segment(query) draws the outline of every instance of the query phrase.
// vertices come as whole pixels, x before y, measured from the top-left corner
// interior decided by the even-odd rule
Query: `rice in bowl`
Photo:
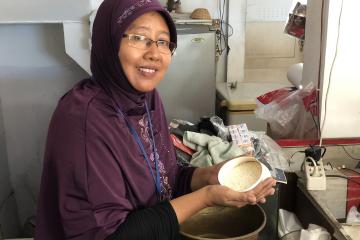
[[[258,181],[261,176],[262,171],[262,167],[260,163],[256,161],[246,161],[248,162],[243,162],[238,164],[234,167],[230,169],[224,178],[223,185],[224,185],[236,191],[244,191],[251,187],[252,186]]]

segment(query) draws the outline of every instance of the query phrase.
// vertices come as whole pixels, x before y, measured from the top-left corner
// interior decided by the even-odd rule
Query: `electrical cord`
[[[220,35],[220,51],[220,55],[226,50],[229,48],[227,44],[227,39],[233,35],[233,28],[230,24],[226,22],[221,20],[221,26],[225,24],[228,28],[230,31],[230,33],[226,34],[224,32],[221,27],[219,35]],[[226,46],[223,46],[224,45]]]
[[[304,159],[304,163],[308,160],[312,161],[314,169],[313,174],[312,172],[311,176],[319,176],[318,167],[317,163],[316,163],[315,159],[309,156],[308,156]]]
[[[305,151],[297,151],[293,153],[288,160],[288,164],[290,168],[291,162],[291,161],[295,154],[296,155],[298,153],[305,153]]]
[[[345,147],[346,146],[340,145],[337,146],[341,146],[348,157],[354,160],[359,161],[360,161],[360,158],[356,158],[351,155],[347,150]]]
[[[328,161],[326,165],[330,166],[332,170],[334,169],[333,165],[329,162]]]
[[[279,240],[281,240],[285,238],[287,236],[293,233],[297,232],[301,232],[303,230],[300,229],[298,230],[291,231],[285,234],[281,237],[280,238]]]
[[[221,6],[221,0],[218,0],[218,11],[219,17],[221,20],[222,15]]]
[[[225,19],[224,18],[225,10],[226,0],[223,0],[222,11],[221,16],[221,20]]]
[[[226,38],[224,36],[223,24],[221,23],[223,22],[224,10],[225,0],[224,1],[223,6],[222,4],[222,0],[219,0],[218,3],[219,10],[220,26],[219,34],[220,38],[219,39],[219,55],[222,55],[223,51],[224,51],[222,45],[223,45],[222,41],[223,43],[223,39],[226,44]]]
[[[322,1],[321,5],[321,9],[320,14],[321,12],[320,29],[320,44],[323,42],[324,34],[323,28],[324,24],[324,0],[320,0]],[[320,109],[320,94],[317,94],[318,108],[318,137],[320,140],[320,147],[322,142],[321,139],[322,134],[321,129]],[[317,89],[321,90],[320,89],[320,84],[322,64],[322,56],[323,50],[320,46],[319,60],[318,67],[319,65],[318,74],[318,80]]]
[[[223,55],[222,54],[225,50],[229,51],[228,40],[228,38],[232,36],[233,34],[233,27],[227,22],[224,19],[225,12],[226,0],[218,0],[219,15],[220,21],[219,38],[219,47],[218,51],[219,55]],[[226,32],[225,34],[224,28],[226,27],[228,30],[227,34]]]

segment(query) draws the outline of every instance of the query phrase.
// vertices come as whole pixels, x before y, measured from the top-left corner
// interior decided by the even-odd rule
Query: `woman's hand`
[[[208,184],[211,185],[219,184],[218,178],[218,174],[220,170],[221,167],[227,162],[229,161],[224,161],[216,165],[214,165],[210,167],[208,167],[209,175]]]
[[[195,191],[204,187],[215,185],[219,185],[218,175],[220,168],[228,161],[224,161],[216,165],[196,169],[193,175],[191,186],[192,190]],[[273,188],[276,184],[276,180],[269,178],[260,183],[255,189],[249,191],[245,198],[250,197],[254,195],[256,198],[256,202],[265,203],[266,199],[265,198],[269,195],[273,195],[275,191]]]
[[[238,207],[242,207],[248,204],[264,203],[266,201],[265,198],[270,195],[273,195],[275,191],[274,187],[276,183],[275,179],[269,178],[262,182],[253,189],[247,192],[238,192],[231,189],[227,187],[219,185],[210,185],[205,187],[206,191],[206,200],[207,206],[213,206],[218,205],[225,206]]]
[[[193,215],[200,210],[207,207],[219,205],[221,206],[242,207],[248,204],[264,203],[267,196],[274,194],[275,191],[273,187],[276,183],[275,179],[269,178],[262,182],[255,188],[247,192],[238,192],[224,186],[219,185],[217,178],[217,174],[222,164],[204,168],[197,168],[193,175],[191,185],[193,192],[171,200],[170,202],[176,213],[179,223],[181,223]]]
[[[275,193],[275,189],[274,188],[276,185],[276,180],[272,179],[274,178],[269,177],[256,186],[255,188],[247,192],[250,192],[254,194],[256,196],[257,202],[264,203],[266,202],[266,197]]]

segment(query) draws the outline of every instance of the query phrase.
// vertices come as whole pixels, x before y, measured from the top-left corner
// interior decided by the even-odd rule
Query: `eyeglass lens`
[[[150,48],[153,43],[157,44],[158,50],[162,53],[167,54],[171,54],[175,51],[176,45],[175,43],[170,42],[163,40],[159,40],[155,41],[149,38],[139,35],[127,34],[123,36],[129,38],[129,44],[134,47],[139,49],[143,49],[144,50]]]

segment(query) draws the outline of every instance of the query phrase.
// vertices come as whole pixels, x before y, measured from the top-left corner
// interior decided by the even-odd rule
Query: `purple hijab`
[[[136,18],[149,11],[159,11],[164,17],[170,29],[172,41],[176,42],[176,29],[170,17],[157,0],[105,0],[99,8],[94,24],[92,40],[91,69],[94,77],[82,81],[61,98],[50,123],[44,160],[42,179],[38,202],[36,233],[36,240],[61,240],[66,239],[79,240],[104,239],[115,231],[130,212],[151,206],[158,202],[155,191],[155,184],[139,148],[128,128],[124,119],[117,113],[118,107],[127,114],[127,120],[132,124],[139,135],[154,168],[154,156],[151,145],[152,140],[149,134],[148,119],[144,106],[146,100],[150,109],[155,141],[159,156],[159,167],[162,186],[162,200],[168,200],[189,192],[193,168],[182,168],[177,165],[173,146],[170,139],[162,102],[156,90],[146,93],[139,92],[132,87],[124,75],[117,55],[121,36]]]

